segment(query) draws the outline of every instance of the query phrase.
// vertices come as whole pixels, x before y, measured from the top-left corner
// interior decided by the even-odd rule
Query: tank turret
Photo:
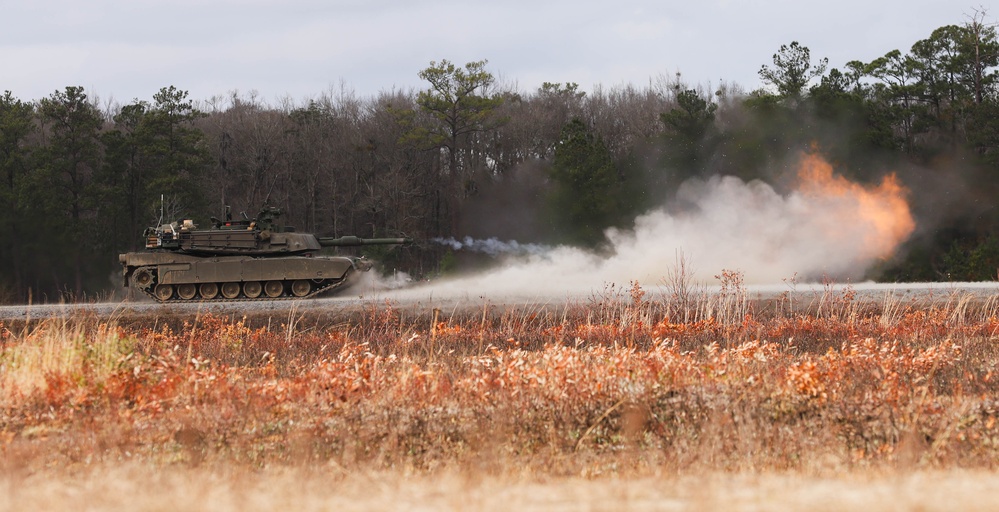
[[[190,219],[146,229],[145,236],[145,249],[178,251],[185,253],[203,255],[230,255],[283,256],[315,252],[324,247],[340,247],[372,245],[397,245],[410,244],[412,240],[404,238],[389,238],[363,239],[355,236],[333,237],[318,237],[314,234],[295,232],[294,228],[280,225],[276,221],[282,213],[278,208],[267,207],[255,219],[234,221],[230,220],[222,221],[212,218],[214,225],[209,229],[199,229]]]
[[[352,247],[370,245],[404,245],[413,242],[407,238],[387,238],[365,239],[354,236],[332,237],[319,237],[311,233],[301,233],[279,223],[281,209],[266,206],[256,217],[233,220],[227,206],[224,221],[213,217],[210,229],[199,229],[192,220],[167,223],[144,231],[145,251],[120,254],[119,259],[123,267],[123,286],[132,286],[160,301],[301,298],[309,297],[345,285],[354,272],[368,270],[371,266],[363,259],[339,256],[322,256],[317,254],[323,247]]]

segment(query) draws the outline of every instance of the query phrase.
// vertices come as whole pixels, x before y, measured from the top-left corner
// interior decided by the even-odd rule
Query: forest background
[[[999,267],[999,211],[994,207],[999,185],[999,44],[994,26],[981,11],[960,25],[944,25],[906,51],[893,50],[870,62],[851,61],[835,69],[796,41],[783,46],[758,71],[765,88],[748,92],[735,83],[688,85],[681,75],[656,77],[643,87],[628,85],[583,92],[576,83],[547,83],[527,93],[497,79],[485,60],[458,65],[442,59],[417,72],[428,87],[419,91],[392,90],[361,99],[344,83],[302,104],[289,99],[271,106],[253,94],[232,93],[197,102],[177,86],[164,87],[149,99],[123,104],[90,97],[81,86],[69,86],[37,101],[17,99],[7,90],[0,103],[0,302],[78,300],[119,287],[117,253],[139,249],[143,230],[161,220],[192,218],[202,226],[228,206],[252,216],[264,203],[284,209],[287,224],[324,235],[407,236],[423,241],[411,248],[370,250],[383,266],[423,279],[454,270],[459,265],[450,247],[432,240],[470,236],[601,249],[607,227],[628,228],[636,216],[655,208],[676,209],[675,192],[688,179],[730,174],[745,181],[760,180],[786,191],[794,157],[816,146],[849,179],[871,184],[894,172],[906,187],[918,228],[894,258],[871,269],[869,277],[883,281],[996,280]]]

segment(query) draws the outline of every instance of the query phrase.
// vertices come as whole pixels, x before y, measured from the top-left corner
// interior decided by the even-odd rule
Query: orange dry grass
[[[401,312],[388,303],[329,325],[310,324],[307,316],[253,320],[203,316],[179,326],[125,326],[95,319],[50,320],[18,328],[0,327],[0,450],[3,474],[25,476],[57,467],[69,473],[132,463],[141,467],[294,468],[353,474],[382,470],[424,476],[443,472],[524,478],[629,477],[736,472],[829,475],[862,471],[994,469],[999,456],[999,415],[996,334],[999,324],[991,300],[946,302],[943,306],[857,304],[853,295],[826,298],[814,307],[751,303],[738,296],[695,306],[687,321],[672,320],[670,304],[650,300],[635,286],[624,301],[607,298],[560,308],[489,308],[468,312]]]

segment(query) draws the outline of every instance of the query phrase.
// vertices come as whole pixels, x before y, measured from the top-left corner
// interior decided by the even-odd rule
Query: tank
[[[233,220],[227,206],[224,221],[212,217],[212,228],[200,230],[190,219],[161,225],[144,231],[145,250],[120,254],[119,259],[122,266],[123,287],[131,286],[160,302],[295,299],[309,298],[348,285],[357,272],[370,270],[371,265],[366,259],[342,256],[328,256],[317,254],[324,247],[351,247],[369,245],[399,245],[412,243],[408,238],[363,239],[355,236],[321,237],[311,233],[300,233],[277,222],[282,212],[279,208],[265,207],[254,219]]]

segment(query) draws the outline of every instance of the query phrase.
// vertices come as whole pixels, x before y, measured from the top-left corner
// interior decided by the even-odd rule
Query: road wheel
[[[307,295],[311,291],[311,287],[310,283],[306,280],[297,280],[292,283],[292,293],[297,297],[303,297]]]
[[[154,292],[155,295],[158,300],[163,301],[169,300],[173,295],[173,286],[168,284],[160,284],[155,287]]]
[[[200,294],[203,299],[213,299],[217,296],[218,292],[218,285],[214,283],[204,283],[200,285],[199,290]]]
[[[237,298],[240,292],[240,287],[239,283],[233,282],[229,282],[221,284],[221,292],[224,297],[228,299],[233,299]]]
[[[197,288],[194,284],[188,283],[177,285],[177,294],[180,298],[186,300],[190,300],[196,296]]]
[[[264,290],[267,296],[271,298],[275,298],[280,297],[283,293],[283,284],[279,281],[272,280],[265,283]]]
[[[262,291],[262,286],[260,282],[251,281],[243,284],[243,290],[245,295],[249,298],[256,298],[260,296]]]

